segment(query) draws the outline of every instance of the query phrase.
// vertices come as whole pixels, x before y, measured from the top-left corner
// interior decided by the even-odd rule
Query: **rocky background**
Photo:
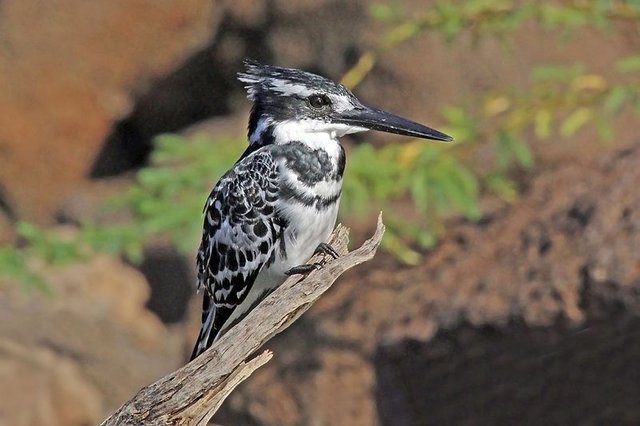
[[[227,425],[383,425],[640,424],[640,337],[636,329],[640,322],[640,153],[637,118],[629,114],[618,119],[616,143],[604,145],[586,131],[567,141],[534,144],[537,166],[521,178],[522,198],[512,206],[487,202],[480,223],[454,222],[445,238],[420,266],[408,267],[382,252],[372,263],[346,274],[312,310],[269,344],[275,358],[237,389],[214,420]],[[338,79],[376,39],[384,24],[368,16],[368,1],[124,0],[0,0],[0,244],[16,243],[14,226],[20,219],[63,229],[97,213],[107,196],[127,189],[135,170],[146,163],[155,134],[184,131],[193,126],[219,134],[244,135],[249,105],[235,76],[244,57],[312,70]],[[25,292],[18,286],[0,286],[0,425],[95,425],[142,387],[184,363],[199,326],[199,302],[194,295],[193,261],[162,241],[149,244],[140,268],[108,255],[46,271],[56,296]],[[425,35],[387,52],[356,92],[362,100],[437,126],[439,107],[467,99],[471,93],[498,85],[527,85],[534,64],[582,62],[595,72],[610,76],[613,59],[638,50],[640,35],[635,25],[620,25],[607,34],[586,29],[560,45],[556,35],[532,23],[515,32],[516,49],[507,53],[498,41],[445,43],[440,37]],[[360,238],[373,228],[373,218],[343,218]],[[405,1],[407,10],[425,10],[425,2]]]

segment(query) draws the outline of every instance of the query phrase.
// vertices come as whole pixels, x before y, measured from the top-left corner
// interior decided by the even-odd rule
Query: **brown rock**
[[[73,399],[63,404],[66,411],[49,413],[63,416],[50,419],[51,424],[83,424],[65,422],[64,419],[91,413],[93,419],[89,423],[94,424],[125,401],[141,387],[152,382],[183,363],[181,330],[170,331],[145,306],[150,292],[144,276],[118,259],[102,256],[85,263],[56,267],[43,270],[53,294],[49,297],[38,293],[27,294],[15,284],[10,284],[0,300],[0,339],[38,354],[42,352],[49,355],[33,355],[46,358],[47,363],[63,365],[61,372],[69,368],[81,383],[91,383],[95,391],[88,396],[97,394],[99,398],[79,399],[73,412]],[[27,401],[48,400],[50,389],[44,388],[43,394],[21,395]],[[3,397],[0,401],[0,412],[16,415],[13,408]],[[6,369],[5,377],[13,384],[19,379],[19,370]]]
[[[45,426],[63,426],[96,424],[101,421],[102,414],[101,410],[102,402],[100,393],[82,372],[75,361],[44,347],[26,347],[9,340],[0,339],[0,391],[2,398],[0,405],[0,423],[5,425],[20,426],[40,425]]]
[[[83,184],[91,164],[113,123],[127,114],[131,107],[131,89],[144,90],[144,84],[172,69],[191,52],[206,42],[213,31],[218,14],[213,2],[202,0],[189,0],[180,2],[140,0],[104,0],[88,2],[80,0],[60,0],[45,2],[30,0],[9,0],[2,2],[2,16],[0,56],[0,182],[6,194],[7,201],[18,217],[33,220],[46,221],[54,210],[59,199]]]

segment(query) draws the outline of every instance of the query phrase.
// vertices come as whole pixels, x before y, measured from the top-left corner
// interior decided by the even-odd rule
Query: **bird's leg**
[[[294,275],[302,274],[306,274],[314,270],[317,270],[322,268],[326,262],[326,258],[318,262],[296,266],[286,271],[285,274],[289,276]],[[330,256],[334,259],[338,259],[339,255],[333,247],[327,243],[320,243],[314,251],[314,255],[322,254]]]
[[[318,245],[314,252],[314,255],[321,254],[328,255],[336,259],[340,256],[339,255],[333,247],[327,243],[322,242]]]

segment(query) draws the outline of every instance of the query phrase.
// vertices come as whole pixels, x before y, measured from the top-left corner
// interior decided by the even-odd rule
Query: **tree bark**
[[[225,399],[237,385],[247,378],[258,368],[270,360],[273,355],[268,349],[255,357],[251,356],[273,336],[288,327],[324,293],[343,272],[372,258],[381,242],[384,228],[380,214],[374,235],[359,248],[347,253],[348,229],[339,224],[329,242],[341,256],[337,259],[328,261],[323,267],[304,276],[293,276],[268,296],[236,326],[231,329],[207,351],[190,363],[154,383],[143,388],[130,400],[123,404],[116,412],[103,422],[101,426],[126,425],[180,425],[201,426],[206,425]],[[321,258],[313,258],[312,262]]]

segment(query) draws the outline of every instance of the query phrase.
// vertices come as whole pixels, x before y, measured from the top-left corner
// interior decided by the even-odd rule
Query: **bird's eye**
[[[326,95],[315,94],[310,96],[307,99],[310,106],[316,109],[320,109],[330,104],[331,103],[329,99]]]

